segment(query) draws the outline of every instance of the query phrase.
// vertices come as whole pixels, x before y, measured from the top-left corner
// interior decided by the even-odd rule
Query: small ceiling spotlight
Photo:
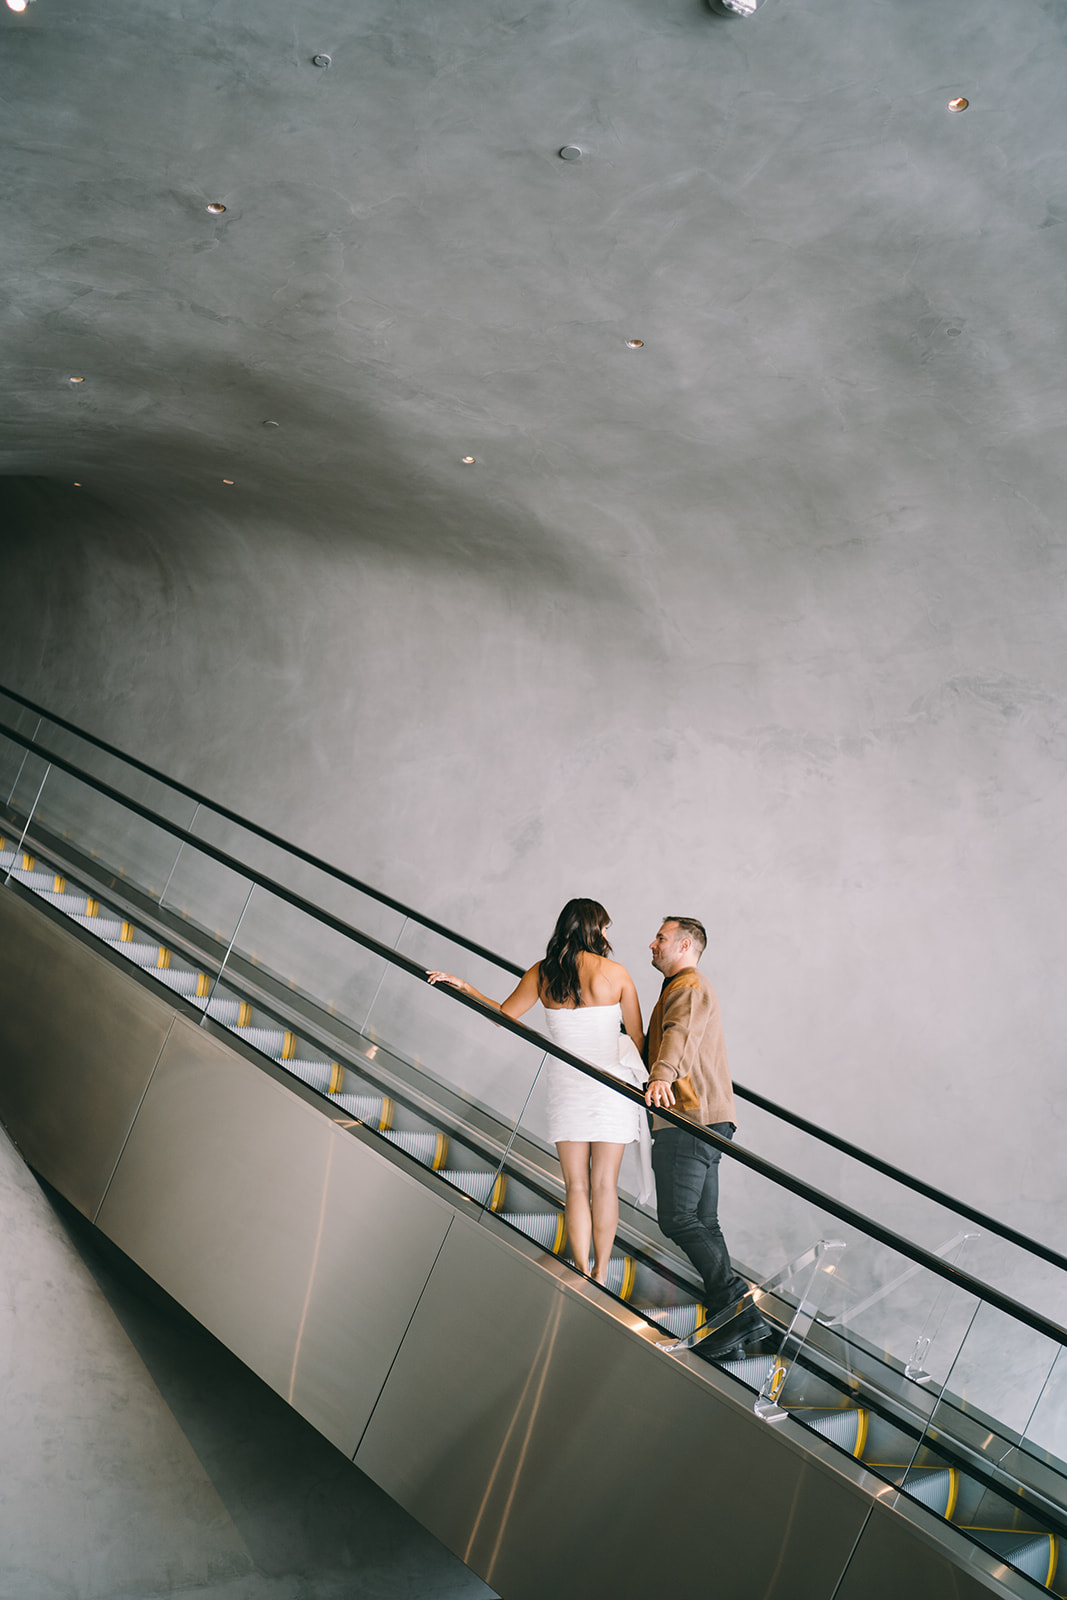
[[[728,14],[747,17],[755,13],[760,0],[719,0],[719,8]]]
[[[78,376],[72,375],[68,380],[70,384],[80,384],[85,381],[83,376]]]
[[[469,455],[461,458],[462,465],[471,465],[476,464],[476,458]]]
[[[329,68],[332,63],[332,57],[328,54],[324,53],[320,53],[312,56],[312,64],[318,68],[324,70]]]
[[[633,349],[643,348],[644,344],[644,340],[637,338],[632,338],[625,341],[627,347]]]
[[[14,12],[19,13],[25,12],[31,0],[6,0],[8,8]]]
[[[213,215],[220,215],[226,212],[226,208],[225,204],[219,201],[207,203],[206,208],[207,212]]]
[[[82,486],[81,482],[77,481],[73,481],[73,486],[77,487],[81,487]]]
[[[262,426],[267,427],[276,428],[280,427],[280,423],[273,419],[264,419]]]
[[[969,100],[963,96],[952,99],[948,103],[948,109],[952,112],[961,112],[966,110],[969,105]]]
[[[225,485],[230,486],[234,486],[234,480],[223,479],[222,482]]]
[[[565,161],[572,162],[582,159],[583,152],[581,148],[575,145],[565,145],[558,152],[560,158]]]

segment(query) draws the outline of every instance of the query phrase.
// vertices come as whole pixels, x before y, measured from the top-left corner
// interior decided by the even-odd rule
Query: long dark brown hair
[[[581,990],[578,957],[581,952],[610,957],[611,947],[604,934],[611,920],[603,906],[591,899],[571,899],[560,914],[544,958],[540,964],[540,984],[547,996],[558,1005],[581,1005]]]

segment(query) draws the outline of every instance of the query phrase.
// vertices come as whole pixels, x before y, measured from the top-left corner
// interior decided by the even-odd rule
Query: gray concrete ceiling
[[[253,526],[269,520],[391,552],[581,587],[635,589],[661,558],[721,560],[718,582],[763,581],[787,610],[820,551],[954,535],[953,573],[1007,539],[1037,552],[1059,538],[1064,436],[1067,4],[1057,0],[769,0],[748,20],[719,16],[700,0],[315,0],[169,0],[36,0],[22,16],[0,8],[5,189],[1,472],[42,478],[130,514]],[[556,153],[573,142],[585,153],[569,164]]]

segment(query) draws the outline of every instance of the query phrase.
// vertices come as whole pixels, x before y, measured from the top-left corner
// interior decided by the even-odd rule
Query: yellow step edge
[[[507,1174],[499,1173],[495,1181],[489,1203],[489,1209],[493,1212],[499,1212],[503,1206],[507,1183]]]
[[[555,1239],[552,1248],[553,1253],[560,1254],[564,1247],[566,1239],[566,1221],[564,1212],[557,1213],[557,1225]]]
[[[133,924],[128,921],[123,921],[121,928],[120,942],[125,943],[133,942],[134,929]]]
[[[854,1457],[858,1460],[862,1459],[867,1439],[869,1423],[869,1411],[865,1408],[860,1408],[860,1420],[857,1432],[857,1440],[853,1452]]]
[[[334,1061],[331,1065],[331,1075],[327,1092],[331,1094],[336,1094],[342,1091],[343,1084],[344,1068],[338,1063]]]
[[[62,894],[66,892],[66,880],[61,874],[55,874],[53,884],[53,892],[57,894]]]
[[[628,1301],[633,1290],[636,1274],[636,1260],[627,1255],[624,1259],[624,1269],[622,1282],[619,1292],[619,1298],[624,1301]]]
[[[239,1005],[237,1024],[238,1027],[246,1027],[251,1025],[253,1009],[250,1003],[246,1001],[241,1001]]]
[[[87,897],[85,916],[88,918],[93,918],[97,916],[99,912],[99,902],[91,897]]]
[[[23,858],[23,870],[27,872],[33,872],[35,864],[35,859],[33,855],[24,851]]]
[[[211,988],[211,981],[210,976],[206,973],[200,972],[197,977],[196,996],[199,998],[208,998]]]
[[[160,946],[157,961],[157,969],[169,969],[171,961],[171,951],[165,947]]]
[[[949,1467],[950,1477],[950,1490],[946,1509],[943,1514],[946,1520],[952,1521],[958,1498],[960,1473],[957,1467]]]
[[[432,1170],[439,1171],[445,1166],[448,1149],[448,1138],[443,1132],[437,1132],[434,1157],[432,1163]]]
[[[391,1129],[395,1110],[395,1103],[389,1096],[383,1096],[382,1107],[378,1128],[379,1132],[386,1132]]]
[[[286,1060],[291,1060],[296,1058],[297,1052],[297,1039],[295,1034],[289,1030],[285,1030],[283,1038],[283,1046],[281,1059]]]

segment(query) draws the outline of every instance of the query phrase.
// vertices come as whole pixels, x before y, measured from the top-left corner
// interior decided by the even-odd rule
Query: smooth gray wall
[[[929,473],[916,471],[892,540],[876,531],[813,550],[806,564],[788,552],[752,552],[739,526],[703,555],[675,560],[666,534],[636,576],[612,583],[523,583],[387,557],[300,528],[161,513],[132,520],[55,486],[8,487],[3,679],[432,914],[524,961],[537,958],[561,901],[577,892],[602,898],[615,919],[616,949],[653,997],[644,946],[663,911],[701,914],[711,930],[707,967],[721,994],[737,1077],[1041,1236],[1056,1240],[1064,1213],[1060,1064],[1063,1025],[1062,788],[1064,699],[1049,561],[1022,560],[997,507],[958,506]]]

